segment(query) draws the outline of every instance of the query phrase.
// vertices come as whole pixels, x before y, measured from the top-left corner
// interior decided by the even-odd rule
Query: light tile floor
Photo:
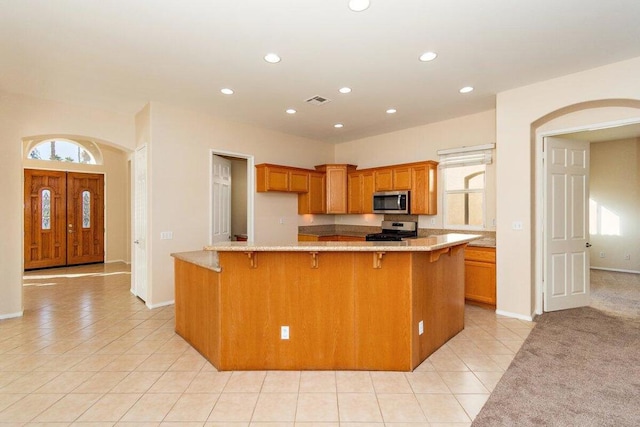
[[[130,293],[130,271],[126,264],[108,264],[29,272],[25,274],[24,317],[0,321],[0,423],[4,425],[99,426],[264,426],[274,427],[297,426],[347,427],[380,426],[468,426],[481,408],[531,329],[533,323],[497,316],[494,312],[467,305],[465,329],[411,373],[351,371],[281,371],[219,372],[174,332],[173,306],[150,310]]]

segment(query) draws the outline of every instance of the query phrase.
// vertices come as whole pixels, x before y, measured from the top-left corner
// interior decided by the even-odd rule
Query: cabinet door
[[[353,214],[363,213],[363,202],[362,179],[362,173],[350,173],[348,176],[348,213]]]
[[[429,162],[422,165],[413,166],[411,169],[411,214],[437,215],[437,209],[436,164]]]
[[[309,191],[306,193],[300,193],[298,196],[298,214],[322,214],[326,212],[325,178],[325,174],[318,172],[311,172],[309,175]]]
[[[290,170],[289,173],[290,174],[289,181],[289,192],[298,192],[303,193],[309,191],[309,173],[304,171],[296,170]]]
[[[494,306],[496,305],[496,279],[495,248],[469,247],[465,248],[465,299],[472,301]]]
[[[336,166],[328,165],[326,168],[326,183],[327,201],[326,212],[329,214],[345,214],[348,212],[347,207],[348,203],[347,202],[347,167],[342,165]]]
[[[263,164],[259,165],[256,165],[257,177],[257,183],[256,188],[258,192],[277,191],[288,191],[289,187],[289,172],[287,168],[270,165]]]
[[[305,234],[298,234],[298,242],[313,241],[319,241],[319,236],[315,235]]]
[[[411,190],[411,167],[400,167],[393,169],[393,190]]]
[[[385,169],[380,169],[375,171],[374,175],[375,187],[375,191],[389,191],[393,190],[393,171],[390,167]]]
[[[374,182],[374,173],[371,171],[367,172],[363,172],[361,177],[362,183],[362,210],[361,212],[366,214],[373,212],[373,204]]]

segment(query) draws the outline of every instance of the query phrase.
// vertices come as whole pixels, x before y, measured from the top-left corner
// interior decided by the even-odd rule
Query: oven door
[[[409,191],[392,191],[390,192],[376,192],[373,196],[373,213],[386,213],[409,214]]]

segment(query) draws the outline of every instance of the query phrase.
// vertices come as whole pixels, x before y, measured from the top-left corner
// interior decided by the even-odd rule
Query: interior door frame
[[[535,300],[535,314],[539,315],[543,314],[544,273],[544,264],[546,255],[544,242],[545,222],[544,216],[546,211],[547,205],[546,192],[544,186],[544,170],[543,159],[544,137],[561,137],[566,134],[583,131],[604,129],[614,127],[636,124],[640,123],[640,118],[633,118],[631,119],[626,119],[582,125],[574,127],[553,130],[540,132],[536,131],[535,138],[535,218],[534,226],[535,254],[534,282],[535,284],[534,294]]]
[[[212,245],[212,240],[213,226],[212,222],[213,208],[213,196],[212,192],[213,186],[213,155],[232,157],[246,160],[247,174],[247,236],[249,241],[254,241],[254,225],[255,173],[255,160],[253,155],[251,155],[223,150],[211,149],[209,151],[209,233],[208,242]]]

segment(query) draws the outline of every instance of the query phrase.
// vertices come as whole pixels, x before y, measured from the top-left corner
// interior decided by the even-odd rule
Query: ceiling
[[[488,1],[468,0],[371,0],[371,6],[363,12],[351,12],[345,0],[18,0],[0,0],[0,90],[134,114],[150,100],[205,112],[224,119],[247,123],[317,140],[338,143],[492,109],[498,92],[611,63],[640,56],[640,0],[496,0]],[[332,100],[323,106],[308,105],[304,100],[318,95]],[[420,53],[434,50],[439,56],[431,62],[419,62]],[[279,54],[282,62],[273,65],[262,60],[270,51]],[[458,89],[468,85],[476,90],[462,95]],[[233,88],[233,96],[219,93],[223,87]],[[353,88],[350,94],[338,93],[339,87]],[[287,108],[297,109],[296,115],[284,113]],[[386,114],[388,108],[398,109],[396,114]],[[340,130],[333,127],[337,122],[345,125]]]

